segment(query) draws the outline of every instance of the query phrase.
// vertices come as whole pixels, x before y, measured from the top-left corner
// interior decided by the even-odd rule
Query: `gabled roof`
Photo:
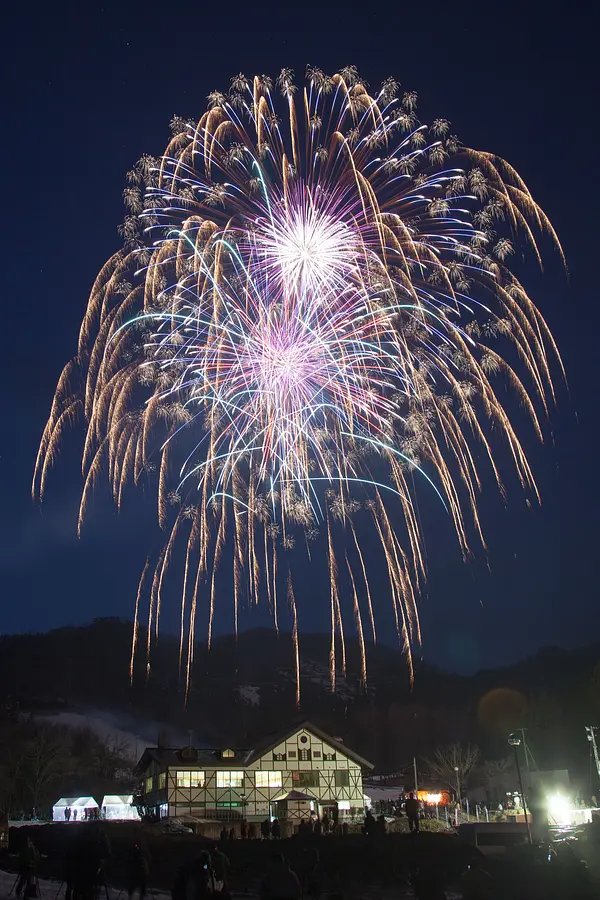
[[[214,749],[176,748],[146,748],[135,768],[135,772],[139,775],[145,772],[152,761],[156,762],[161,769],[181,767],[236,768],[243,768],[251,764],[299,732],[304,731],[309,733],[364,768],[373,769],[373,765],[341,742],[335,739],[307,721],[289,728],[287,731],[271,735],[253,749],[236,749],[234,758],[223,759],[221,755],[224,748]]]
[[[177,748],[151,747],[145,749],[135,768],[135,773],[139,775],[146,771],[150,763],[154,761],[162,768],[220,767],[232,769],[245,766],[248,756],[252,751],[248,749],[235,749],[235,757],[222,759],[222,750],[231,748]]]
[[[85,808],[97,807],[98,805],[94,798],[90,796],[85,796],[83,797],[61,798],[54,804],[54,808],[64,808],[68,807]]]
[[[335,739],[318,728],[308,721],[305,721],[293,727],[292,727],[285,732],[270,736],[260,745],[252,751],[247,763],[250,763],[261,757],[275,747],[284,742],[297,733],[303,731],[307,732],[330,746],[336,751],[351,759],[359,765],[372,770],[374,765],[352,750],[345,744]]]
[[[288,792],[274,798],[273,797],[273,802],[286,801],[313,801],[316,799],[314,795],[309,795],[303,792],[296,790],[292,790]]]

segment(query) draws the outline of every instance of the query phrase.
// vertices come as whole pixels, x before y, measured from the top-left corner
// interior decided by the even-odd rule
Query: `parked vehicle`
[[[528,826],[524,823],[509,823],[505,822],[493,823],[484,823],[471,823],[459,825],[457,830],[460,837],[478,848],[486,857],[498,857],[504,855],[509,849],[529,843]]]

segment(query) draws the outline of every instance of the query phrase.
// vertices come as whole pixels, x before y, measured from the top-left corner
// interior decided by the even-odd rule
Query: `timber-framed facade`
[[[136,769],[141,780],[138,803],[161,818],[193,818],[213,820],[245,819],[249,822],[259,822],[270,816],[288,820],[327,815],[334,820],[352,819],[363,814],[364,804],[362,779],[363,771],[372,769],[372,765],[342,743],[307,722],[269,740],[254,749],[225,748],[203,749],[188,747],[177,749],[159,747],[145,749]]]

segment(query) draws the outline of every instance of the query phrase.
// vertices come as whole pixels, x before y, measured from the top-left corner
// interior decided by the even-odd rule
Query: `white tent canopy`
[[[71,821],[79,820],[84,818],[84,810],[89,809],[98,809],[98,805],[93,797],[81,797],[61,798],[53,805],[53,821],[65,821],[65,811],[68,807],[71,811]]]
[[[139,821],[140,817],[136,807],[132,806],[133,795],[105,795],[102,802],[102,813],[104,818],[108,820],[134,820]]]

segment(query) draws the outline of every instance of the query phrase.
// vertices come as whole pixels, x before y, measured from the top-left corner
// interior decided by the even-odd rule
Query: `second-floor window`
[[[282,788],[282,771],[256,771],[256,788]]]
[[[244,785],[244,771],[217,771],[216,776],[217,784],[217,788],[242,788]]]
[[[165,788],[166,784],[166,772],[161,772],[158,776],[158,789],[161,790]]]
[[[296,771],[292,772],[292,784],[294,788],[313,787],[319,787],[319,771],[308,771]]]
[[[176,777],[177,788],[201,788],[205,786],[205,771],[177,771]]]
[[[334,781],[336,787],[349,787],[349,771],[346,769],[339,769],[334,772]]]
[[[145,791],[146,793],[150,793],[153,789],[153,776],[150,776],[145,779]]]
[[[302,761],[310,761],[311,759],[311,751],[308,749],[300,749],[299,752],[299,759]]]

